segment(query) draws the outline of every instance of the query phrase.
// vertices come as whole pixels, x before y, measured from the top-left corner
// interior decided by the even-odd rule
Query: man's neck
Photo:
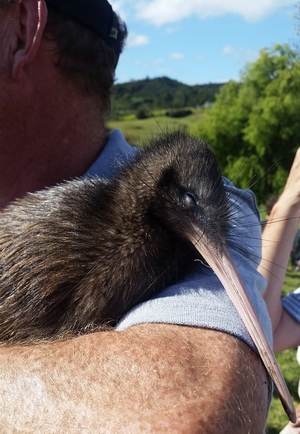
[[[15,124],[4,130],[0,141],[5,144],[0,161],[0,210],[13,200],[24,196],[26,192],[32,192],[56,184],[65,180],[83,175],[93,163],[104,147],[107,139],[104,124],[100,116],[85,118],[85,113],[92,113],[84,110],[66,113],[61,113],[61,117],[57,115],[53,121],[43,120],[44,125],[40,125],[37,129],[32,127],[33,123],[24,127],[22,132]]]

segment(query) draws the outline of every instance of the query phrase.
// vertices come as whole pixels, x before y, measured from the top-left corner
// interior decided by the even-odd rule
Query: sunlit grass
[[[121,130],[130,144],[138,146],[141,146],[148,141],[153,134],[157,134],[167,130],[172,131],[179,128],[183,129],[192,134],[195,134],[198,126],[203,116],[203,109],[192,109],[193,113],[191,115],[181,118],[173,118],[165,116],[163,111],[156,111],[149,118],[140,120],[136,119],[134,115],[127,115],[121,120],[108,120],[108,125],[109,129],[117,128]]]
[[[300,403],[297,392],[298,388],[298,383],[300,376],[300,367],[296,360],[296,349],[290,349],[275,355],[282,371],[295,404],[296,406]],[[271,406],[268,421],[268,434],[278,434],[288,422],[288,419],[283,409],[280,401],[275,391],[273,400]],[[290,265],[285,278],[283,289],[284,295],[292,291],[300,286],[300,272],[294,272]]]

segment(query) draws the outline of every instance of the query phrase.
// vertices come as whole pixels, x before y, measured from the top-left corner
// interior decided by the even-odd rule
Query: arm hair
[[[1,347],[0,352],[1,371],[0,376],[0,433],[15,433],[88,433],[117,433],[121,434],[156,433],[208,434],[217,432],[247,434],[259,434],[264,432],[270,397],[269,379],[260,360],[254,352],[241,341],[230,335],[217,331],[181,326],[147,324],[133,327],[122,332],[105,332],[82,336],[69,341],[25,347]]]

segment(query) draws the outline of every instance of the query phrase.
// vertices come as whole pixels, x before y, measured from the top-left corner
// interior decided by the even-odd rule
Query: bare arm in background
[[[262,235],[263,241],[262,260],[258,271],[266,277],[268,283],[265,291],[263,295],[272,321],[274,340],[274,351],[280,351],[300,345],[300,324],[282,307],[281,298],[282,287],[293,243],[300,219],[300,149],[298,149],[286,184],[283,192],[274,206]]]

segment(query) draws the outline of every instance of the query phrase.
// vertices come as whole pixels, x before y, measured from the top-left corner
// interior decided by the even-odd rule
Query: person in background
[[[118,325],[117,330],[85,335],[71,340],[28,346],[1,346],[0,351],[0,425],[5,433],[27,432],[32,433],[178,433],[263,433],[272,391],[269,378],[244,325],[219,281],[211,270],[201,273],[201,268],[178,284],[132,310]],[[0,205],[2,209],[16,198],[67,179],[83,176],[112,176],[119,163],[136,152],[125,140],[120,131],[107,132],[105,122],[109,108],[115,68],[126,34],[126,26],[115,14],[107,0],[0,0],[0,155]],[[242,192],[223,179],[230,203],[235,211],[228,236],[236,241],[236,250],[230,250],[268,337],[271,342],[271,324],[260,293],[265,286],[265,280],[257,271],[255,261],[261,255],[259,215],[252,192]]]
[[[263,232],[263,239],[262,260],[260,264],[259,270],[267,281],[267,286],[263,294],[272,323],[274,346],[275,353],[286,349],[299,347],[300,343],[300,291],[296,290],[292,293],[282,298],[282,286],[291,251],[298,228],[300,220],[300,149],[298,149],[284,189],[271,211],[266,225]],[[300,406],[296,409],[299,419],[295,425],[289,423],[285,429],[284,434],[291,433],[299,433],[300,421]]]
[[[294,271],[300,271],[300,229],[298,228],[293,244],[291,252],[291,259],[292,265],[296,266],[295,267]]]
[[[294,271],[299,271],[300,269],[300,230],[298,227],[290,253],[291,264],[295,267]],[[278,200],[278,196],[272,196],[266,201],[266,205],[265,209],[266,213],[266,218],[265,220],[261,222],[262,231],[263,231],[267,223],[272,210],[275,204]]]
[[[267,223],[269,216],[274,205],[277,201],[278,200],[278,196],[271,196],[266,202],[265,209],[266,215],[266,219],[261,222],[262,231],[263,231]]]

